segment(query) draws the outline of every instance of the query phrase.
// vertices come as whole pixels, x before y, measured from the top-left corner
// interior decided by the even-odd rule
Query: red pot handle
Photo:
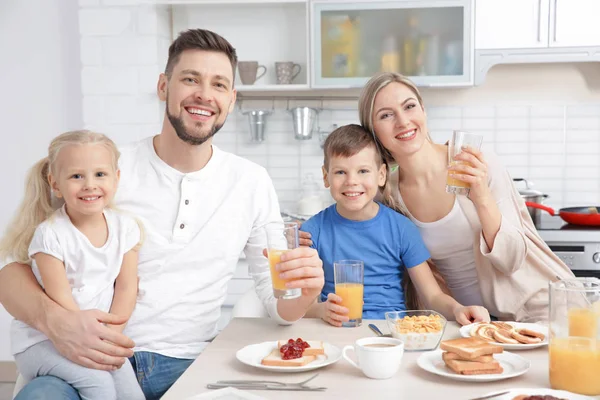
[[[556,214],[553,208],[539,204],[540,203],[529,202],[525,202],[525,204],[529,207],[540,209],[545,211],[549,213],[550,215],[555,216]]]

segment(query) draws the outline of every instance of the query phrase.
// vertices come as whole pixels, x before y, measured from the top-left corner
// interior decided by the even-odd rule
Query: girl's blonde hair
[[[97,144],[105,146],[109,151],[112,157],[112,161],[115,171],[118,169],[118,161],[120,154],[114,142],[105,135],[85,130],[80,130],[63,133],[50,142],[48,150],[48,156],[37,162],[29,171],[26,181],[24,198],[15,217],[8,226],[7,232],[0,242],[0,257],[4,258],[10,256],[18,262],[25,263],[29,261],[28,249],[34,233],[38,225],[50,217],[54,211],[62,206],[64,200],[53,197],[48,177],[50,173],[57,177],[56,161],[62,148],[71,145],[78,145]]]
[[[423,99],[416,85],[409,79],[401,74],[393,72],[382,72],[373,76],[364,87],[361,92],[358,103],[360,123],[373,137],[386,163],[393,170],[398,169],[397,164],[389,150],[384,147],[376,135],[373,122],[374,104],[377,94],[385,87],[394,82],[399,83],[407,87],[416,97],[422,109],[424,109]],[[399,202],[394,194],[393,185],[389,182],[393,177],[388,169],[387,181],[382,192],[382,203],[407,217],[408,211],[404,205]],[[405,301],[408,309],[418,309],[423,308],[423,303],[420,299],[416,289],[405,268],[404,272],[403,285],[405,296]],[[428,260],[428,264],[437,282],[445,293],[450,294],[445,281],[432,261]],[[432,142],[429,132],[426,132],[427,139]]]

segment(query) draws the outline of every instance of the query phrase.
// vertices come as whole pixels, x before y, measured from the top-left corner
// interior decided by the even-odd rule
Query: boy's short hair
[[[383,163],[383,159],[377,147],[377,145],[372,135],[360,125],[354,124],[348,124],[335,129],[327,138],[323,146],[324,152],[324,168],[328,171],[330,158],[334,156],[339,156],[348,158],[356,154],[368,146],[372,146],[377,151],[377,158],[376,162],[378,167]]]

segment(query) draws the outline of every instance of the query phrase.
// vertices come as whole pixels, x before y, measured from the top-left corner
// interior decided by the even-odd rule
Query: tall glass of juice
[[[301,296],[301,288],[290,288],[286,287],[287,280],[280,278],[280,272],[276,270],[276,266],[281,262],[281,255],[290,250],[299,247],[299,234],[298,223],[294,222],[284,222],[271,224],[265,228],[267,239],[267,250],[273,288],[275,298],[290,299],[296,298]]]
[[[549,356],[549,373],[550,383],[552,388],[590,396],[600,395],[600,278],[573,278],[550,283],[550,333]]]
[[[364,265],[363,261],[357,260],[341,260],[334,262],[335,294],[342,298],[342,306],[348,308],[349,312],[349,321],[342,323],[342,326],[349,327],[361,326],[362,321],[364,287]]]
[[[468,146],[478,150],[480,149],[483,139],[481,135],[474,134],[458,130],[455,130],[448,144],[448,166],[452,166],[458,164],[469,164],[464,161],[456,160],[453,158],[461,153],[464,147]],[[450,171],[448,171],[446,186],[446,192],[462,195],[468,195],[470,191],[470,184],[454,177],[450,176]]]

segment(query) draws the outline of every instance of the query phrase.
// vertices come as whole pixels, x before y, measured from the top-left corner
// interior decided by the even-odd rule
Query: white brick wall
[[[504,101],[495,105],[473,105],[428,107],[430,133],[435,142],[446,142],[453,129],[464,129],[484,134],[484,143],[498,153],[513,176],[528,178],[536,184],[535,188],[549,194],[548,204],[555,207],[600,203],[600,103],[566,103],[559,100],[516,105]],[[136,5],[136,0],[79,0],[84,123],[86,127],[108,133],[120,144],[158,133],[162,122],[163,108],[155,94],[156,81],[166,62],[168,46],[171,40],[171,20],[169,7],[159,5]],[[242,102],[242,109],[275,109],[267,121],[266,141],[260,144],[250,143],[247,119],[237,107],[215,139],[218,146],[261,164],[269,170],[284,210],[295,211],[295,205],[300,196],[302,177],[309,172],[321,181],[322,150],[319,145],[319,135],[315,133],[311,141],[294,141],[291,116],[286,111],[287,101]],[[288,106],[305,105],[325,108],[318,117],[321,130],[330,130],[331,126],[358,122],[356,101],[307,102],[296,99]],[[323,189],[324,199],[330,200],[327,191]]]
[[[82,69],[81,78],[83,97],[83,115],[85,127],[108,133],[119,143],[125,143],[158,133],[162,122],[163,107],[156,95],[156,85],[159,73],[164,69],[167,57],[167,50],[171,40],[170,10],[167,6],[157,5],[139,5],[139,1],[109,0],[80,0],[79,21]]]
[[[483,134],[485,145],[499,154],[513,177],[523,177],[533,182],[535,188],[551,195],[546,203],[556,208],[588,204],[600,204],[600,108],[599,104],[535,104],[515,106],[500,105],[487,107],[428,107],[429,127],[434,141],[441,143],[448,140],[453,129],[464,129]],[[249,144],[249,130],[246,117],[238,111],[230,116],[222,131],[215,136],[215,143],[223,149],[239,154],[268,168],[278,192],[283,209],[295,211],[295,203],[300,196],[301,180],[305,173],[311,173],[320,179],[321,175],[322,154],[317,133],[310,141],[297,141],[293,140],[292,119],[286,111],[286,102],[276,102],[273,116],[269,117],[265,134],[266,140],[261,144]],[[334,124],[357,123],[358,117],[355,109],[356,103],[328,101],[318,121],[321,129],[328,129]],[[252,108],[272,109],[272,101],[252,102]],[[324,198],[329,197],[324,189]]]

